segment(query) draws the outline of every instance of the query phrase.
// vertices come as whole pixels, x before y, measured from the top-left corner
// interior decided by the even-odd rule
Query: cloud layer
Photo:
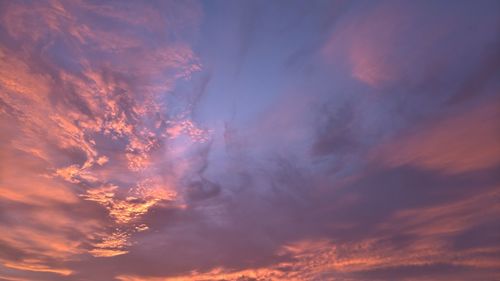
[[[500,122],[500,7],[496,1],[421,2],[409,1],[254,1],[232,2],[165,1],[52,1],[0,2],[0,280],[114,280],[118,281],[181,280],[495,280],[500,278]]]

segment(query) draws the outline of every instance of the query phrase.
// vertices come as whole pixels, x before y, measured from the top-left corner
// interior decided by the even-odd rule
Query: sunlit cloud
[[[499,191],[500,145],[499,54],[499,4],[494,2],[330,1],[247,2],[46,0],[39,2],[0,2],[0,280],[92,280],[101,281],[212,280],[500,280]]]
[[[438,122],[433,122],[429,125],[400,139],[385,145],[379,154],[383,161],[393,166],[412,164],[424,168],[440,170],[447,173],[459,173],[479,170],[494,167],[500,163],[500,131],[498,125],[491,121],[500,118],[500,105],[495,101],[492,103],[480,104],[468,112],[464,112],[459,115],[453,114]]]

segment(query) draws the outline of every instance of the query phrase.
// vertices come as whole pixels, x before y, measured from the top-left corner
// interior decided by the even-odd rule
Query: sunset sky
[[[318,280],[347,281],[397,280],[407,281],[462,280],[487,281],[500,280],[500,1],[401,1],[319,1],[299,0],[174,1],[0,0],[0,281],[113,281],[222,280],[233,281]]]

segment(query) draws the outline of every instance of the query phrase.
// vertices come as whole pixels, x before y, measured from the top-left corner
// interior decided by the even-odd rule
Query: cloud
[[[351,77],[375,89],[382,89],[386,92],[397,83],[404,82],[409,85],[422,83],[421,79],[431,79],[432,75],[436,81],[445,80],[452,73],[458,76],[460,71],[454,72],[461,65],[480,62],[482,56],[489,56],[483,63],[491,65],[498,65],[495,53],[489,50],[498,44],[492,35],[497,31],[497,19],[487,11],[488,3],[473,5],[463,2],[451,7],[443,3],[415,3],[391,1],[385,1],[377,3],[353,3],[348,11],[343,14],[321,51],[321,55],[333,65],[345,67],[345,71],[350,72]],[[477,74],[484,78],[479,84],[489,83],[489,70],[495,67],[489,66]],[[490,45],[473,46],[470,41],[490,41]],[[459,46],[452,51],[446,53],[447,46]],[[474,33],[475,28],[484,29],[483,33]],[[473,58],[460,61],[464,57]],[[444,10],[449,12],[443,16]],[[475,82],[469,82],[469,86]]]
[[[431,124],[392,142],[385,144],[378,154],[380,159],[391,166],[396,166],[409,164],[418,166],[423,168],[440,170],[447,173],[459,173],[491,168],[497,166],[500,160],[500,150],[499,146],[500,132],[498,125],[491,121],[500,118],[499,106],[496,101],[491,102],[487,100],[469,111],[451,115],[443,120]]]
[[[117,9],[107,3],[100,5],[77,1],[63,3],[51,1],[30,5],[23,3],[7,3],[1,19],[9,39],[18,41],[21,48],[12,48],[5,37],[0,48],[2,130],[6,133],[2,138],[2,159],[12,158],[13,162],[1,162],[1,198],[11,210],[6,214],[9,230],[2,225],[3,242],[20,255],[16,260],[3,259],[2,264],[11,269],[67,275],[75,275],[75,271],[63,265],[85,253],[100,257],[109,257],[127,253],[132,234],[149,228],[138,220],[158,203],[177,200],[173,186],[158,173],[153,153],[165,151],[168,127],[182,125],[187,135],[193,138],[193,143],[207,139],[206,132],[190,119],[187,106],[183,116],[173,119],[165,112],[166,100],[162,97],[174,89],[176,81],[188,79],[202,68],[188,44],[179,40],[169,40],[159,35],[186,32],[193,29],[199,16],[195,3],[168,4],[184,16],[176,19],[174,15],[169,19],[152,6],[136,5],[138,14],[130,15],[126,2]],[[154,42],[141,35],[145,29],[159,38]],[[91,213],[71,213],[67,208],[78,208],[83,206]],[[167,30],[161,27],[165,22],[170,24]]]
[[[162,1],[133,2],[49,1],[41,2],[8,2],[0,4],[0,209],[0,280],[17,280],[436,280],[499,279],[499,245],[499,127],[493,120],[500,119],[497,76],[498,4],[492,2],[428,3],[398,2],[255,2],[251,4]]]

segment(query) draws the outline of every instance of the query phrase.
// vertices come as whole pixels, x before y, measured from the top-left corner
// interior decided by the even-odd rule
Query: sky
[[[449,280],[500,280],[500,1],[304,1],[281,0],[195,1],[98,1],[76,0],[20,1],[0,1],[0,281],[96,281],[225,280],[229,281],[320,280],[347,281],[397,280],[412,281]]]

